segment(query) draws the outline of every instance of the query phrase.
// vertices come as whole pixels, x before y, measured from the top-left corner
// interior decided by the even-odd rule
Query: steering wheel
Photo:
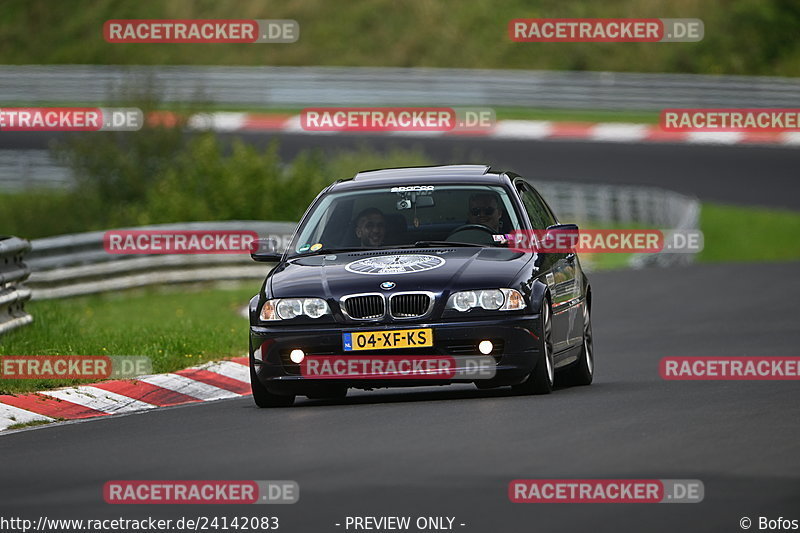
[[[454,230],[447,236],[446,240],[448,240],[454,235],[460,232],[464,231],[475,230],[484,232],[490,235],[496,234],[496,231],[489,227],[481,224],[465,224],[460,226]]]

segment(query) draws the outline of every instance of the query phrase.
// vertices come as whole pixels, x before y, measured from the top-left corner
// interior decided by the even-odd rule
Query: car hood
[[[364,292],[428,290],[436,293],[449,292],[457,290],[509,286],[526,263],[532,259],[532,255],[498,248],[458,247],[448,248],[405,249],[342,253],[294,258],[277,266],[270,275],[270,290],[272,297],[321,297],[337,299],[344,295]],[[380,286],[385,282],[394,286]]]

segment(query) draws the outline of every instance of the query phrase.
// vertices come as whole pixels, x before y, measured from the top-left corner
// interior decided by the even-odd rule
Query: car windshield
[[[325,196],[308,215],[296,235],[289,249],[290,255],[332,252],[343,250],[422,246],[505,246],[505,235],[520,228],[518,215],[506,191],[502,187],[486,185],[415,185],[411,186],[387,186],[332,193]]]

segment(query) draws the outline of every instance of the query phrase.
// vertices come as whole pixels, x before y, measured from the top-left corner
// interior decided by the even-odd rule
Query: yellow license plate
[[[387,330],[360,332],[343,333],[343,345],[345,351],[388,349],[428,347],[433,347],[433,341],[432,328],[425,328],[421,329],[397,330]]]

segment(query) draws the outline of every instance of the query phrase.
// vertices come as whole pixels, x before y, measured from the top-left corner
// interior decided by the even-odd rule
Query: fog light
[[[300,364],[304,359],[305,355],[303,351],[299,349],[295,349],[290,352],[290,360],[296,364]]]
[[[487,355],[491,353],[493,349],[493,345],[491,341],[487,340],[484,340],[479,343],[478,348],[479,350],[482,354]]]

